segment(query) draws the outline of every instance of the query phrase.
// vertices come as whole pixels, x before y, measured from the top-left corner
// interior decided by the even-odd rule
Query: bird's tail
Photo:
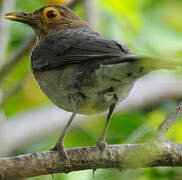
[[[152,57],[144,56],[126,56],[128,57],[123,57],[121,61],[120,59],[120,62],[130,62],[139,65],[144,68],[146,72],[149,72],[154,70],[163,69],[170,69],[168,70],[178,69],[182,68],[182,61],[178,60],[166,59]]]
[[[113,77],[110,79],[115,79],[122,80],[126,78],[126,75],[132,79],[133,78],[137,79],[152,71],[160,69],[174,70],[182,68],[182,61],[178,60],[174,60],[158,58],[145,56],[137,56],[131,55],[133,56],[127,56],[118,58],[114,58],[114,61],[109,60],[104,62],[104,65],[113,65],[111,66],[104,66],[105,68],[104,72],[103,69],[101,72],[106,74],[104,75],[106,76],[110,75],[108,76]],[[100,73],[100,69],[98,70]],[[114,65],[115,63],[116,65],[116,66]]]
[[[153,71],[151,70],[164,69],[168,69],[170,70],[175,69],[182,68],[182,61],[178,60],[169,59],[165,59],[152,57],[146,57],[142,56],[144,57],[137,57],[138,61],[142,65],[147,68],[147,69]]]

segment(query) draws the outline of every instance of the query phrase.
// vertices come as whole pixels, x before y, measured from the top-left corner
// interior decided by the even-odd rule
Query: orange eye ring
[[[48,7],[44,9],[43,14],[44,19],[48,22],[52,22],[56,20],[60,19],[61,15],[59,11],[55,8],[51,7]]]

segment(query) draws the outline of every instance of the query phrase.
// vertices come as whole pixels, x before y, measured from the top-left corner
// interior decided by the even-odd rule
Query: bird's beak
[[[32,13],[18,12],[10,12],[12,13],[8,13],[4,15],[4,18],[9,20],[22,22],[28,24],[32,24],[33,22]]]

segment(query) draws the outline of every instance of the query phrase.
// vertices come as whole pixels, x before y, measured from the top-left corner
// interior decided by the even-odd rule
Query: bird
[[[164,69],[172,70],[182,66],[182,62],[175,60],[170,60],[145,56],[138,56],[128,47],[123,43],[110,39],[93,30],[88,24],[69,8],[61,5],[48,5],[36,10],[33,12],[11,12],[4,15],[6,19],[23,23],[30,26],[35,32],[37,39],[36,45],[31,54],[31,70],[41,89],[53,103],[60,108],[66,111],[73,112],[56,144],[51,150],[60,152],[64,155],[64,138],[72,122],[77,114],[96,114],[107,111],[107,118],[101,135],[95,145],[102,151],[106,150],[107,144],[105,140],[107,131],[116,105],[127,97],[134,84],[137,79],[142,77],[153,70]]]

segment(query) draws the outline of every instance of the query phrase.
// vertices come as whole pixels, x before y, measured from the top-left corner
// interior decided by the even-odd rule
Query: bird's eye
[[[57,16],[57,12],[52,10],[48,11],[46,16],[50,19],[55,18]]]
[[[60,17],[61,19],[61,14],[60,13],[56,8],[52,7],[48,7],[44,9],[43,14],[44,19],[48,22],[52,22],[59,19]]]

